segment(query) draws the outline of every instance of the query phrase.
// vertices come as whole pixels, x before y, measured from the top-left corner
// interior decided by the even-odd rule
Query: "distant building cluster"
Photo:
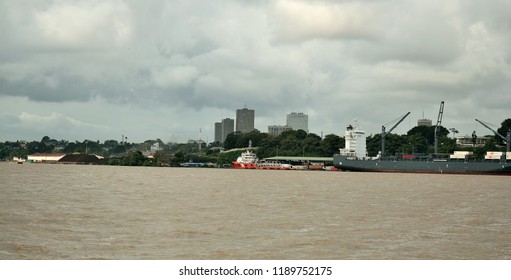
[[[286,118],[286,125],[272,125],[268,126],[268,133],[272,135],[279,135],[284,132],[286,131],[293,130],[303,130],[308,133],[309,132],[308,127],[308,115],[305,114],[300,112],[293,112],[289,114],[288,114]]]
[[[214,127],[215,142],[223,143],[225,140],[228,134],[235,132],[247,133],[255,130],[255,110],[246,108],[236,109],[236,119],[226,118],[219,122],[215,122]],[[268,126],[268,134],[275,135],[277,136],[286,131],[293,130],[298,130],[300,129],[309,132],[308,127],[308,115],[300,112],[293,112],[287,115],[287,116],[285,125],[272,125]]]

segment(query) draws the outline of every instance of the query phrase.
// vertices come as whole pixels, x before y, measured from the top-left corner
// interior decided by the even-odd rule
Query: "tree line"
[[[251,142],[252,147],[257,147],[257,157],[262,158],[282,156],[330,157],[345,146],[345,138],[334,134],[329,134],[322,138],[314,133],[308,133],[302,130],[290,130],[277,136],[257,131],[246,133],[237,132],[229,134],[223,143],[215,142],[203,145],[200,149],[198,143],[164,143],[159,139],[146,141],[142,143],[128,143],[115,140],[108,140],[103,142],[88,140],[71,142],[63,140],[56,140],[46,136],[39,141],[25,142],[20,141],[0,143],[0,160],[8,160],[14,157],[25,158],[30,154],[39,153],[62,153],[66,154],[79,153],[97,154],[105,157],[105,163],[115,165],[158,166],[176,166],[184,162],[208,162],[220,164],[229,164],[239,156],[240,151],[222,152],[238,148],[247,148]],[[403,135],[393,134],[388,134],[385,139],[385,155],[418,154],[429,154],[433,153],[434,136],[435,126],[416,126]],[[449,137],[449,130],[443,127],[439,127],[439,138],[438,153],[451,153],[456,150],[465,150],[472,151],[481,159],[486,151],[503,151],[504,141],[489,132],[490,140],[482,147],[457,147],[455,139]],[[367,148],[369,156],[376,156],[381,149],[381,133],[367,136]],[[511,128],[511,118],[502,122],[497,132],[505,136]],[[159,144],[160,149],[152,153],[149,159],[143,152],[149,151],[155,143]]]

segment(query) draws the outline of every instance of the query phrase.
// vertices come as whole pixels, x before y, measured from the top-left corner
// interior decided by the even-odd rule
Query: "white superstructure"
[[[345,148],[340,150],[340,154],[344,156],[356,159],[364,159],[367,157],[366,140],[365,131],[359,129],[350,125],[347,129],[345,133]]]
[[[258,160],[256,154],[248,150],[245,150],[247,151],[241,153],[241,155],[237,158],[237,162],[240,163],[256,163]]]

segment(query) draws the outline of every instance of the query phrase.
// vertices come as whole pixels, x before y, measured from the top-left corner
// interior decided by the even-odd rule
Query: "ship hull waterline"
[[[463,174],[486,175],[511,175],[511,163],[497,161],[487,162],[444,161],[413,161],[399,160],[395,161],[389,160],[352,160],[340,155],[334,155],[333,161],[335,167],[343,171],[368,172],[403,173],[422,173],[445,174]]]

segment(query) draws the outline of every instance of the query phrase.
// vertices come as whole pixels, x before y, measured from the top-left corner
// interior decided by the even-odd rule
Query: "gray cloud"
[[[0,1],[0,99],[3,105],[24,104],[33,111],[12,108],[1,116],[2,120],[17,119],[24,112],[38,116],[59,115],[64,119],[101,125],[101,121],[87,122],[90,115],[100,116],[110,126],[130,127],[123,108],[132,108],[142,123],[152,123],[152,129],[141,127],[130,133],[143,140],[145,135],[184,135],[195,139],[199,127],[212,134],[213,122],[223,117],[234,117],[235,110],[245,105],[256,110],[256,127],[263,131],[274,122],[284,124],[286,114],[293,110],[309,113],[310,131],[341,134],[346,124],[356,117],[368,131],[377,132],[382,120],[391,120],[408,111],[414,111],[417,118],[425,111],[434,120],[439,101],[446,100],[446,119],[463,131],[473,130],[473,118],[477,117],[497,123],[509,117],[511,69],[511,24],[508,1],[392,1],[309,1],[293,0],[271,1],[223,1],[222,5],[207,1],[145,1],[108,1],[72,2],[50,1],[42,2]],[[78,103],[89,115],[71,110]],[[100,136],[108,139],[108,132],[94,130]],[[77,127],[79,122],[66,122]],[[94,129],[82,126],[83,131]]]

